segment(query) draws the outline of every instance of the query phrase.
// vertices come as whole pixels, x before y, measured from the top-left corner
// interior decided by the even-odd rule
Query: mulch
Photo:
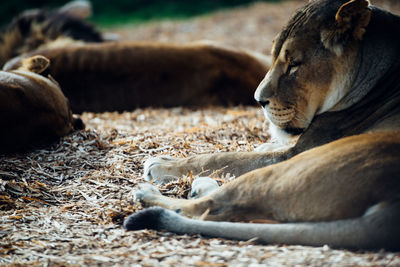
[[[140,183],[145,182],[141,176],[143,163],[150,156],[169,155],[180,157],[203,153],[215,153],[223,151],[250,151],[269,139],[262,112],[257,107],[245,107],[227,108],[211,107],[198,109],[179,108],[167,109],[147,109],[124,113],[82,114],[88,129],[69,135],[48,148],[0,158],[0,264],[7,266],[27,265],[40,266],[107,265],[178,266],[224,266],[231,265],[246,266],[264,264],[275,266],[293,266],[297,265],[320,266],[400,266],[400,253],[380,252],[355,252],[332,249],[326,246],[317,248],[298,246],[258,245],[250,241],[242,242],[196,236],[178,236],[170,233],[145,230],[127,233],[121,226],[124,217],[143,207],[133,202],[132,190]],[[160,188],[163,193],[175,197],[185,197],[190,189],[190,182],[194,177],[183,177],[180,181],[173,182]],[[221,177],[220,181],[228,180],[234,177]]]

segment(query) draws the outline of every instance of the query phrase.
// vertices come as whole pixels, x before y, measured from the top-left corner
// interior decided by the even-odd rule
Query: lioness
[[[149,159],[145,166],[145,178],[162,184],[189,172],[197,173],[225,168],[224,171],[241,176],[206,195],[191,200],[173,199],[162,196],[154,186],[144,185],[136,192],[136,198],[146,205],[162,206],[148,209],[126,218],[125,227],[129,230],[145,228],[162,229],[178,233],[193,233],[244,240],[255,238],[264,243],[282,243],[320,246],[326,244],[336,247],[353,248],[375,248],[400,249],[400,54],[400,18],[373,6],[366,0],[322,0],[312,1],[296,13],[277,37],[273,46],[273,65],[255,93],[256,100],[261,104],[277,139],[301,134],[294,146],[283,151],[250,153],[229,153],[197,156],[185,159],[161,158]],[[186,218],[180,215],[214,221],[243,221],[263,219],[276,221],[280,224],[253,224],[204,221]],[[166,210],[161,207],[172,209],[181,214]]]
[[[52,64],[49,68],[49,73],[59,82],[64,93],[71,103],[72,110],[76,113],[87,111],[99,112],[104,111],[117,111],[132,110],[139,107],[154,106],[189,106],[253,104],[254,100],[252,96],[256,87],[263,78],[268,68],[268,59],[261,55],[256,57],[245,52],[214,44],[206,43],[196,43],[184,45],[155,43],[151,42],[109,42],[107,43],[78,45],[40,50],[21,56],[10,61],[4,66],[4,70],[10,70],[18,67],[24,58],[34,55],[42,55],[50,59]]]
[[[24,60],[22,65],[18,69],[6,72],[0,70],[0,124],[2,128],[0,132],[0,153],[24,150],[33,146],[48,143],[77,129],[81,129],[84,127],[82,121],[78,118],[73,117],[67,100],[56,82],[50,76],[46,77],[39,74],[44,72],[49,65],[49,60],[42,56],[36,56]]]
[[[90,13],[90,2],[79,0],[52,11],[41,10],[29,10],[16,17],[7,27],[0,32],[0,66],[6,71],[18,68],[24,59],[36,55],[43,55],[52,61],[48,71],[57,81],[70,102],[74,113],[89,111],[95,112],[132,110],[139,107],[157,106],[189,106],[255,104],[252,94],[270,66],[270,57],[252,52],[247,52],[213,43],[201,42],[184,45],[149,42],[105,42],[107,38],[84,20]]]
[[[0,67],[4,65],[8,60],[21,54],[33,51],[40,48],[62,46],[74,43],[101,42],[105,41],[102,34],[92,25],[83,20],[91,15],[91,6],[90,2],[82,0],[77,0],[68,3],[62,7],[54,10],[40,9],[27,10],[14,18],[11,22],[0,30]]]

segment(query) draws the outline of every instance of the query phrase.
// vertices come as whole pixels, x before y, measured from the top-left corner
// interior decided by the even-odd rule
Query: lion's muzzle
[[[293,109],[289,108],[279,108],[269,107],[265,107],[266,113],[271,122],[275,124],[275,125],[279,127],[283,127],[294,119],[295,115],[295,111]]]

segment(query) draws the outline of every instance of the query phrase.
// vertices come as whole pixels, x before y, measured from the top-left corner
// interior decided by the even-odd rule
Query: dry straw
[[[150,156],[167,155],[182,157],[203,153],[215,153],[223,151],[251,151],[256,146],[268,140],[262,114],[258,108],[236,108],[232,109],[214,108],[192,110],[176,108],[172,109],[149,109],[126,113],[83,114],[83,118],[87,124],[87,129],[64,138],[49,148],[34,151],[30,153],[0,157],[0,265],[14,266],[18,264],[38,266],[92,265],[96,264],[111,265],[175,266],[179,265],[198,266],[216,266],[261,264],[290,265],[303,264],[319,266],[323,263],[372,266],[381,265],[400,265],[400,255],[391,253],[354,253],[346,251],[296,246],[260,246],[251,241],[243,242],[201,238],[197,236],[178,236],[163,232],[148,231],[126,232],[121,226],[124,217],[141,208],[133,202],[132,191],[138,184],[145,181],[141,178],[143,162]],[[164,194],[174,197],[185,197],[188,193],[193,176],[189,175],[159,188]],[[221,184],[231,177],[222,170],[215,174]]]

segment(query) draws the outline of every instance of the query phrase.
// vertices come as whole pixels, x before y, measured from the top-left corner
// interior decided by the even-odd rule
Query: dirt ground
[[[218,12],[214,14],[183,21],[168,21],[160,23],[151,23],[136,28],[132,30],[131,26],[127,25],[109,30],[120,35],[122,39],[141,41],[153,41],[182,43],[203,40],[210,40],[218,42],[238,48],[256,51],[269,54],[271,49],[272,41],[276,35],[296,9],[308,2],[308,0],[299,0],[295,1],[286,1],[279,4],[261,2],[253,4],[247,7],[234,9],[224,12]],[[400,15],[400,1],[396,0],[370,0],[371,3]]]
[[[151,156],[166,155],[181,157],[203,153],[214,153],[224,151],[250,151],[269,139],[262,113],[257,107],[245,107],[223,108],[217,107],[190,109],[178,107],[170,109],[143,109],[122,113],[84,113],[82,117],[87,126],[86,130],[78,132],[64,138],[52,146],[32,152],[0,157],[0,266],[80,266],[84,265],[113,266],[368,266],[400,266],[400,253],[381,251],[353,251],[332,249],[327,246],[317,247],[275,245],[261,246],[251,241],[242,242],[196,236],[178,236],[170,233],[145,230],[127,233],[121,226],[124,217],[142,208],[133,202],[132,191],[142,180],[143,162]],[[280,4],[257,3],[248,7],[218,13],[184,21],[155,23],[136,27],[126,26],[111,30],[120,34],[124,39],[184,42],[202,39],[211,39],[240,48],[268,52],[273,37],[293,10],[305,1],[297,1]],[[182,180],[161,187],[162,193],[176,197],[184,197],[190,188],[191,177],[183,177]],[[227,174],[218,176],[221,183],[234,178]],[[378,1],[383,5],[399,6],[397,1]]]

